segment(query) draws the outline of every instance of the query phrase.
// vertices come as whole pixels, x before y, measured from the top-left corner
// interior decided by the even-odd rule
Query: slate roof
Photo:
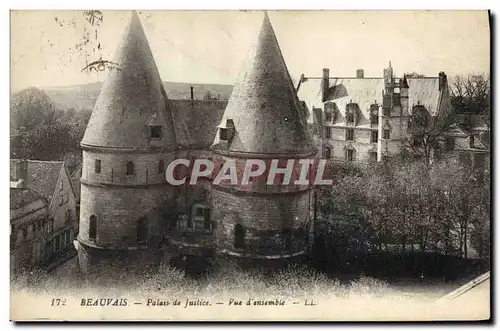
[[[137,13],[133,12],[128,26],[112,61],[118,64],[119,69],[110,71],[109,75],[105,81],[94,108],[82,141],[85,145],[131,149],[146,149],[150,148],[147,129],[147,125],[163,125],[161,141],[155,141],[155,144],[161,144],[164,148],[175,147],[175,138],[172,120],[171,116],[166,116],[165,112],[167,96],[165,91],[145,33]]]
[[[352,102],[357,103],[363,117],[358,125],[369,124],[369,115],[370,105],[376,102],[380,107],[382,104],[382,92],[384,89],[384,81],[382,77],[364,78],[334,77],[330,77],[330,86],[327,96],[327,101],[333,102],[341,117],[345,117],[346,107],[346,103]],[[407,78],[407,82],[409,86],[408,94],[409,100],[409,111],[411,112],[412,106],[417,104],[424,105],[429,112],[434,115],[440,107],[441,97],[440,99],[441,91],[439,91],[439,77],[424,77],[422,78]],[[306,78],[306,80],[302,83],[298,92],[299,98],[305,101],[309,109],[318,108],[323,108],[323,103],[321,99],[321,78]]]
[[[39,200],[43,200],[46,205],[47,203],[35,190],[28,188],[10,188],[10,210],[15,210],[20,208],[28,204]]]
[[[225,101],[169,100],[169,106],[175,125],[175,132],[177,145],[185,148],[200,149],[206,149],[210,148],[217,130],[217,126],[221,121],[227,102]]]
[[[245,64],[232,93],[220,124],[224,127],[227,119],[232,119],[235,127],[235,134],[227,150],[234,152],[271,154],[278,153],[307,153],[315,150],[306,128],[306,122],[287,68],[272,26],[266,12],[257,40],[249,50]],[[213,145],[215,149],[219,148],[219,138],[216,133]]]
[[[47,201],[51,201],[54,192],[56,187],[59,176],[64,165],[64,162],[60,161],[46,161],[26,160],[27,164],[27,178],[25,181],[26,185],[31,189],[36,191],[40,195],[47,199]],[[10,159],[10,171],[13,175],[16,162],[21,161],[16,159]],[[13,179],[17,180],[20,178],[15,178]]]

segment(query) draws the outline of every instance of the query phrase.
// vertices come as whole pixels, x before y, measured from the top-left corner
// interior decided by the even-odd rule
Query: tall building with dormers
[[[381,161],[384,157],[397,154],[407,145],[413,116],[420,115],[436,117],[449,113],[451,109],[451,94],[447,76],[443,71],[435,77],[396,77],[390,61],[388,66],[382,70],[382,75],[377,77],[365,77],[363,69],[358,69],[354,77],[331,77],[329,69],[325,68],[321,77],[309,77],[302,75],[298,95],[304,101],[311,112],[313,125],[318,127],[316,141],[323,158],[339,161],[352,162],[372,162]],[[480,134],[484,131],[483,127],[468,132],[454,124],[443,134],[444,150],[477,155],[488,153],[489,148]]]

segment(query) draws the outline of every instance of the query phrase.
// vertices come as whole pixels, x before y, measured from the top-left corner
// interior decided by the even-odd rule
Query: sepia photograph
[[[491,321],[492,210],[491,121],[491,36],[493,14],[486,10],[10,10],[10,320],[14,322],[103,321],[297,321],[366,322]]]

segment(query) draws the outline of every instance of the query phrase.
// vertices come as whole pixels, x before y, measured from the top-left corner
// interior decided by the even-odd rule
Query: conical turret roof
[[[82,145],[103,147],[133,149],[146,149],[150,148],[149,126],[154,125],[162,126],[160,142],[156,139],[154,145],[169,148],[175,146],[174,130],[172,120],[166,111],[167,104],[167,97],[161,79],[142,25],[136,12],[133,11],[130,21],[113,59],[119,68],[112,70],[104,83],[94,108],[82,141]]]
[[[227,147],[223,147],[219,138],[219,128],[213,144],[213,148],[233,152],[268,154],[292,154],[307,153],[315,151],[312,141],[307,134],[306,123],[301,111],[296,93],[280,49],[274,30],[266,13],[257,39],[249,51],[244,67],[233,90],[219,127],[225,127],[229,120],[233,121],[235,130],[234,135]]]

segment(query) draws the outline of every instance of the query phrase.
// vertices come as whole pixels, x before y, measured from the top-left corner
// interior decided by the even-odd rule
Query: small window
[[[326,139],[330,139],[331,137],[331,128],[327,127],[325,127],[325,137]]]
[[[331,111],[327,111],[329,112],[325,112],[325,121],[328,122],[332,121],[332,115]]]
[[[95,162],[95,173],[101,173],[101,161],[100,159],[96,159]]]
[[[289,250],[291,247],[291,231],[288,229],[287,229],[283,231],[282,236],[282,248],[285,250]]]
[[[64,182],[65,181],[61,180],[60,185],[60,190],[61,192],[64,188]]]
[[[346,141],[353,141],[354,139],[354,130],[352,129],[347,129],[346,132]]]
[[[372,126],[373,125],[377,125],[378,123],[378,115],[374,114],[372,114],[370,118]]]
[[[400,106],[401,104],[400,94],[399,93],[395,93],[393,97],[393,105],[396,106]]]
[[[65,219],[67,223],[68,221],[68,224],[71,220],[71,212],[69,209],[65,211]]]
[[[324,155],[325,159],[330,159],[331,157],[331,148],[329,147],[325,147],[325,150]]]
[[[137,224],[137,242],[140,243],[145,242],[147,239],[147,233],[146,220],[143,218],[139,219],[139,220]]]
[[[234,240],[234,247],[237,248],[244,248],[245,244],[245,231],[243,226],[239,224],[238,223],[235,227]]]
[[[65,199],[64,195],[60,195],[60,200],[59,204],[62,205],[65,203]]]
[[[371,143],[376,143],[378,140],[378,131],[372,131],[371,134]]]
[[[350,110],[347,114],[347,123],[351,123],[350,124],[354,123],[354,115]]]
[[[354,150],[352,149],[347,149],[346,154],[346,159],[348,162],[352,162],[354,159]]]
[[[448,151],[453,151],[455,146],[454,138],[452,137],[446,137],[445,140],[445,150]]]
[[[471,135],[469,141],[469,146],[470,148],[474,148],[474,136]]]
[[[162,133],[162,127],[160,126],[150,126],[150,137],[153,139],[161,139]]]
[[[164,173],[165,169],[165,167],[164,160],[160,160],[158,164],[158,173],[160,174]]]
[[[390,116],[390,109],[389,107],[385,107],[384,106],[383,111],[384,116]]]
[[[390,139],[390,130],[388,129],[384,129],[383,132],[383,139]]]
[[[195,216],[198,217],[202,217],[204,215],[203,208],[204,207],[200,207],[196,208]]]
[[[203,218],[204,230],[211,230],[211,222],[210,213],[210,209],[206,208],[204,208],[202,212],[203,212]]]
[[[89,239],[92,240],[96,240],[97,230],[97,219],[95,215],[91,215],[90,217],[89,224]]]
[[[227,128],[220,128],[219,130],[219,134],[220,140],[222,140],[227,141],[228,139],[229,133]]]
[[[126,166],[126,175],[134,175],[134,173],[135,171],[133,162],[131,162],[129,161]]]
[[[377,152],[373,151],[369,152],[369,161],[372,162],[376,162],[377,160]]]

